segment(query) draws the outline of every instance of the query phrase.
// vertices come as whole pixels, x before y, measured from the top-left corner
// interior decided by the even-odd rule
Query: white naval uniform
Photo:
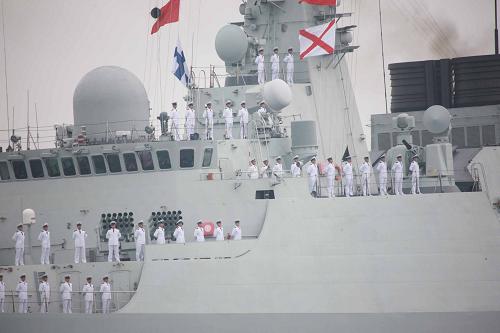
[[[118,262],[120,262],[119,251],[119,239],[121,238],[121,234],[119,230],[115,228],[115,229],[112,228],[107,231],[106,235],[106,239],[108,239],[108,262],[112,262],[113,258]]]
[[[87,283],[82,287],[82,292],[84,296],[85,308],[85,314],[89,314],[93,312],[94,292],[94,287],[91,283]]]
[[[39,285],[39,291],[41,303],[40,308],[40,312],[43,313],[47,313],[50,300],[50,286],[48,282],[42,281]]]
[[[268,174],[270,166],[268,165],[263,165],[260,170],[260,174],[262,178],[269,178],[269,175]]]
[[[419,165],[417,161],[412,161],[410,165],[409,170],[411,172],[412,180],[412,194],[420,194],[420,180],[419,182],[420,174]]]
[[[176,239],[176,243],[183,244],[185,243],[185,237],[183,228],[181,226],[177,226],[173,234],[174,238]]]
[[[311,194],[314,192],[318,193],[317,192],[318,178],[318,169],[316,164],[310,163],[307,168],[306,172],[308,176],[308,183],[309,193]]]
[[[256,66],[257,65],[258,80],[258,84],[264,84],[265,82],[265,74],[264,55],[257,55],[255,62]]]
[[[226,107],[223,112],[223,117],[225,121],[225,138],[228,139],[232,139],[233,117],[233,112],[231,108],[228,108]]]
[[[376,167],[377,173],[378,171],[379,187],[380,195],[387,195],[387,167],[385,162],[380,160]]]
[[[145,245],[146,241],[145,232],[144,228],[140,228],[140,227],[135,230],[134,234],[136,249],[136,261],[144,261],[144,257]]]
[[[175,141],[179,141],[181,138],[181,134],[179,126],[179,121],[180,116],[178,110],[175,108],[169,112],[170,122],[170,131],[173,135]]]
[[[242,239],[242,235],[241,228],[235,225],[232,230],[231,235],[231,239],[234,240],[240,240]]]
[[[108,282],[103,282],[100,287],[100,293],[102,293],[102,314],[106,314],[110,312],[111,294],[111,286]]]
[[[248,135],[248,130],[249,114],[247,109],[245,108],[241,108],[238,112],[237,116],[239,117],[240,125],[240,139],[247,139]]]
[[[266,108],[262,107],[261,107],[257,110],[257,114],[259,115],[262,122],[265,126],[269,126],[272,127],[273,125],[273,121],[271,116],[272,115],[268,113]]]
[[[205,136],[207,140],[212,140],[213,138],[214,115],[212,108],[206,108],[203,113],[203,117],[205,121]]]
[[[191,108],[188,107],[186,110],[185,118],[186,138],[188,140],[190,140],[192,134],[194,134],[195,128],[195,117],[196,119],[195,111]]]
[[[154,235],[154,236],[157,240],[156,239],[156,244],[165,244],[165,233],[164,228],[159,227],[155,230]]]
[[[371,195],[370,190],[370,181],[371,167],[369,163],[365,161],[360,167],[359,170],[361,173],[361,180],[362,190],[363,196],[369,196]]]
[[[78,229],[73,232],[73,236],[72,236],[74,241],[75,253],[74,259],[75,263],[79,263],[81,261],[82,263],[86,263],[86,252],[85,241],[87,237],[87,233],[83,230],[78,230]]]
[[[344,193],[346,197],[354,196],[353,195],[353,170],[352,163],[346,162],[345,162],[343,166],[344,180],[345,181],[344,188]]]
[[[195,240],[198,242],[205,242],[204,231],[203,227],[195,227],[194,234]]]
[[[222,225],[221,227],[217,226],[215,229],[214,236],[216,241],[223,241],[224,239],[224,231]]]
[[[0,313],[4,313],[5,311],[4,305],[5,303],[5,283],[2,281],[0,281]]]
[[[282,165],[283,164],[277,163],[273,166],[272,171],[273,177],[275,182],[280,182],[283,176],[283,172]]]
[[[397,195],[404,195],[402,187],[403,183],[403,166],[401,162],[397,161],[395,161],[391,169],[394,175],[394,184],[395,182],[394,189],[394,194]]]
[[[28,299],[28,295],[27,291],[28,289],[28,285],[26,281],[20,281],[16,287],[16,291],[18,296],[18,313],[27,313],[28,307],[28,302],[27,304]]]
[[[335,197],[334,185],[335,173],[335,168],[333,163],[328,163],[327,167],[326,167],[325,171],[327,178],[327,187],[328,197],[330,198]]]
[[[68,282],[63,282],[60,287],[61,298],[62,298],[63,313],[72,313],[72,308],[71,310],[72,304],[71,305],[72,291],[72,283]]]
[[[39,235],[38,239],[41,243],[41,264],[50,264],[50,246],[51,248],[50,239],[50,232],[48,231],[42,230]]]
[[[17,230],[12,237],[12,240],[15,241],[15,266],[24,265],[24,251],[25,233],[22,231]]]
[[[301,175],[301,169],[300,167],[295,164],[297,163],[292,163],[290,168],[290,172],[292,177],[300,177]]]
[[[272,78],[270,79],[274,80],[279,78],[279,61],[280,63],[279,55],[275,53],[271,56],[271,70]]]
[[[247,174],[250,179],[257,179],[259,178],[259,174],[258,169],[256,165],[251,164],[248,168]]]
[[[288,53],[284,58],[283,61],[286,65],[286,82],[290,85],[294,84],[293,83],[294,67],[294,61],[293,54]]]

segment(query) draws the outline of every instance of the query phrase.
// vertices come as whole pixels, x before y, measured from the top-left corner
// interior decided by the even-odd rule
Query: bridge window
[[[156,152],[160,169],[170,169],[171,167],[171,163],[169,155],[169,152],[165,150],[161,150]]]
[[[35,159],[29,161],[31,172],[33,178],[42,178],[44,177],[44,173],[42,163],[40,159]]]
[[[57,158],[49,157],[50,158],[45,158],[44,160],[47,170],[49,177],[58,177],[61,175],[59,166]]]
[[[125,167],[128,172],[131,172],[138,171],[138,167],[136,159],[134,153],[124,153],[123,156],[125,164]]]
[[[194,166],[194,150],[192,149],[181,149],[180,152],[180,167],[183,168],[189,168]]]
[[[154,170],[154,166],[151,152],[146,150],[144,151],[138,151],[137,154],[141,163],[142,169],[147,171],[148,170]]]
[[[480,147],[480,131],[479,126],[471,126],[466,128],[467,138],[467,147]]]
[[[76,175],[76,171],[73,159],[72,157],[64,157],[62,158],[61,159],[61,165],[62,163],[63,172],[65,176],[72,176]]]
[[[0,179],[3,180],[9,180],[10,178],[10,176],[7,162],[3,161],[1,161],[0,164]]]
[[[15,178],[18,179],[27,179],[27,173],[26,166],[24,161],[12,161],[12,165],[14,172]]]
[[[87,175],[91,174],[91,170],[89,161],[87,156],[80,156],[76,157],[76,158],[80,175]]]
[[[482,126],[482,145],[486,146],[495,145],[496,145],[495,125],[484,125],[486,126]]]
[[[122,171],[120,162],[118,154],[105,154],[108,164],[110,172],[115,173],[120,172]]]
[[[203,157],[202,166],[203,167],[209,167],[211,164],[213,152],[213,148],[205,148]]]
[[[94,173],[97,174],[102,174],[106,173],[106,167],[104,159],[105,158],[101,155],[94,155],[93,157],[92,155],[92,160],[94,168]]]

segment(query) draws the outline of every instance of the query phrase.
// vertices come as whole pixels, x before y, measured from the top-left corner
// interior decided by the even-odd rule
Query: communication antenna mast
[[[498,55],[499,53],[498,34],[498,23],[497,0],[494,0],[494,5],[495,23],[495,30],[494,34],[495,44],[495,55]]]
[[[6,41],[5,32],[5,23],[4,6],[4,2],[3,0],[1,1],[2,23],[3,47],[4,64],[4,68],[5,90],[6,110],[7,118],[7,123],[9,124],[9,109],[8,88],[7,67]],[[10,147],[10,138],[9,136],[10,128],[8,128],[7,134],[9,145]]]

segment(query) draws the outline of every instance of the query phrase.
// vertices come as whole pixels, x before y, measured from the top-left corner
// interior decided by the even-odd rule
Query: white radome
[[[424,113],[423,118],[423,123],[425,128],[432,133],[437,134],[442,133],[449,129],[450,124],[451,120],[451,116],[448,110],[444,107],[440,105],[433,105],[427,109]]]
[[[36,217],[35,213],[33,209],[27,208],[29,209],[24,209],[22,213],[23,223],[25,225],[33,224],[36,223]]]
[[[228,63],[237,63],[243,59],[248,48],[248,43],[247,36],[243,30],[239,27],[235,25],[230,24],[221,28],[218,32],[215,39],[215,48],[218,55],[222,60]]]
[[[265,102],[269,105],[271,109],[278,111],[286,107],[291,103],[292,99],[292,93],[290,88],[288,84],[282,80],[276,79],[269,82],[265,83],[263,90],[263,95]]]

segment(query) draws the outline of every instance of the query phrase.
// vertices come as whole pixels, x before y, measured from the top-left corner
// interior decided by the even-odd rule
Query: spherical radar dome
[[[440,105],[433,105],[427,109],[424,113],[423,118],[423,123],[425,128],[432,133],[437,134],[442,133],[448,129],[450,125],[451,116],[448,110],[444,107]]]
[[[278,111],[284,108],[290,104],[292,100],[292,93],[290,88],[288,84],[282,80],[276,79],[266,83],[263,88],[263,95],[264,99],[269,106],[273,109]]]
[[[134,133],[142,133],[148,124],[149,114],[149,101],[143,83],[133,74],[124,68],[113,66],[102,66],[94,69],[85,75],[78,84],[74,92],[73,103],[74,120],[77,131],[83,126],[87,126],[87,138],[99,140],[112,135],[117,131],[134,131]]]
[[[239,27],[235,25],[230,24],[223,27],[219,30],[216,36],[215,41],[215,45],[216,51],[219,57],[224,61],[228,63],[237,63],[243,59],[248,48],[248,42],[247,37],[244,31]]]

